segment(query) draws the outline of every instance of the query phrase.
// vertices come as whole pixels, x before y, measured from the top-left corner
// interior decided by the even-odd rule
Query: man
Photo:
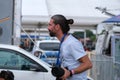
[[[84,50],[82,45],[80,41],[73,37],[72,35],[68,34],[68,32],[70,29],[69,24],[73,24],[74,20],[73,22],[73,19],[71,19],[67,20],[63,15],[58,15],[60,14],[56,15],[55,15],[51,17],[48,27],[49,32],[50,36],[54,37],[55,36],[61,41],[60,50],[60,56],[57,56],[61,58],[57,60],[60,62],[59,63],[63,68],[65,72],[63,76],[60,78],[63,80],[87,80],[87,75],[86,70],[90,69],[91,67],[92,69],[92,64]]]

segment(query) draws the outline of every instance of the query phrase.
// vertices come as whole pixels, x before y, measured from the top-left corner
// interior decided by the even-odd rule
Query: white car
[[[0,44],[0,71],[3,70],[8,70],[12,71],[15,77],[15,79],[13,80],[55,80],[55,76],[54,78],[51,73],[51,68],[50,68],[51,66],[38,58],[34,56],[32,55],[34,54],[29,53],[26,51],[16,46],[8,45]]]
[[[51,72],[51,68],[52,66],[36,57],[32,54],[16,46],[10,45],[0,44],[0,71],[5,70],[7,70],[12,71],[15,77],[15,79],[13,80],[54,80],[57,79],[53,76],[52,76]],[[89,76],[87,80],[94,80],[91,78]]]
[[[36,55],[35,52],[39,52],[39,56],[37,53],[37,57],[38,57],[51,65],[54,65],[56,62],[57,54],[58,56],[59,46],[60,42],[57,40],[42,40],[40,41],[36,41],[34,46],[33,49],[32,53],[35,55]]]

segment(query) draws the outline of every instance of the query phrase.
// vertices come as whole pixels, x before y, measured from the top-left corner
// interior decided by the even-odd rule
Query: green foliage
[[[92,31],[88,30],[86,30],[86,37],[88,37],[93,41],[97,40],[96,39],[96,35],[95,34],[94,35]]]
[[[97,40],[96,39],[96,35],[94,34],[93,33],[93,32],[89,30],[85,30],[86,32],[86,37],[88,37],[93,41]],[[79,31],[75,31],[73,34],[73,36],[77,38],[77,39],[84,38],[84,32]]]
[[[84,38],[84,32],[76,31],[72,34],[72,35],[78,39],[83,38]]]

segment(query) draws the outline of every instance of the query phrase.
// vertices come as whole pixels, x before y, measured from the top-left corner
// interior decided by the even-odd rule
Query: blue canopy
[[[118,16],[115,16],[104,21],[102,22],[105,23],[119,23],[120,21],[120,15],[116,15]]]

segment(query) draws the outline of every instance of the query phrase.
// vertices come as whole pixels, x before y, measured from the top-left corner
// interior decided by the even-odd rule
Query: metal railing
[[[91,60],[93,64],[93,66],[91,70],[90,68],[88,75],[89,73],[89,76],[95,80],[120,80],[120,64],[116,64],[113,62],[113,58],[112,57],[100,54],[98,55],[96,54],[88,53]]]

